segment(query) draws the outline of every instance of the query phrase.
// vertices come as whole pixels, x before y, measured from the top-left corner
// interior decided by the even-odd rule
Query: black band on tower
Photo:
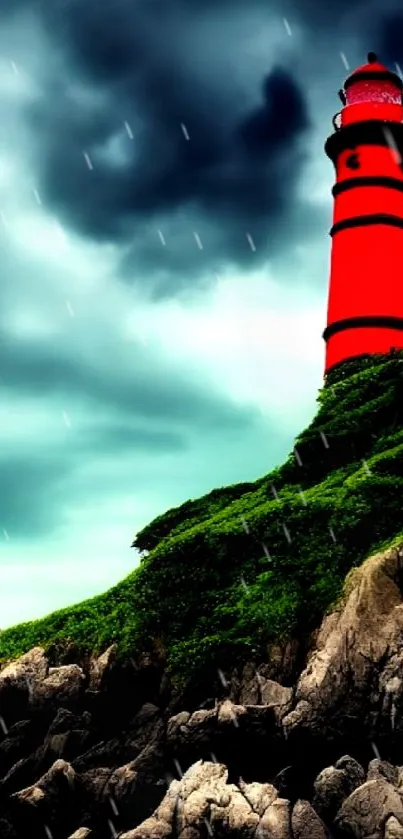
[[[391,146],[392,141],[396,146],[396,150],[403,156],[403,123],[396,122],[372,120],[369,120],[356,123],[352,123],[342,127],[328,138],[325,144],[325,151],[327,155],[332,161],[335,164],[340,153],[345,150],[353,150],[360,145],[370,145]]]
[[[364,328],[383,328],[403,331],[403,318],[391,316],[379,315],[363,316],[343,319],[328,325],[323,333],[323,338],[326,342],[334,335],[349,329]]]
[[[353,188],[366,187],[381,187],[393,189],[403,192],[403,176],[402,179],[385,176],[363,176],[359,177],[349,178],[335,184],[332,189],[332,195],[335,197],[340,194]]]
[[[330,231],[330,235],[333,236],[337,233],[344,230],[359,227],[382,224],[403,229],[403,218],[395,215],[378,213],[380,214],[370,214],[341,220],[333,225]]]

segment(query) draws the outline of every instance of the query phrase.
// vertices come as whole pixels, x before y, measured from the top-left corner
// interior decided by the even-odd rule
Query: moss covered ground
[[[307,637],[341,593],[346,574],[372,552],[393,542],[403,530],[403,352],[351,360],[332,371],[318,397],[318,410],[313,422],[296,439],[295,448],[284,464],[256,482],[218,489],[195,501],[189,501],[159,517],[138,534],[133,544],[143,553],[140,565],[126,578],[104,594],[36,620],[7,629],[0,634],[0,661],[10,660],[36,645],[46,646],[71,641],[78,649],[99,652],[115,641],[121,657],[157,647],[164,650],[174,677],[180,681],[264,652],[267,645],[291,636]]]

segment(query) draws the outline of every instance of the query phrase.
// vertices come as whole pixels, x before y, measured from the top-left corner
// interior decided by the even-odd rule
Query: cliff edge
[[[143,556],[139,568],[102,596],[0,633],[0,835],[6,839],[87,839],[122,836],[128,839],[204,839],[209,836],[263,839],[403,839],[402,701],[403,481],[403,354],[349,361],[328,375],[315,419],[299,437],[287,462],[257,482],[221,489],[169,511],[138,534],[134,543]]]

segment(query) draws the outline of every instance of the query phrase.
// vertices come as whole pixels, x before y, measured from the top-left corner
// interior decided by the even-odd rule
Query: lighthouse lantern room
[[[343,107],[333,120],[335,131],[327,140],[325,150],[335,166],[336,182],[332,190],[334,200],[333,223],[330,233],[332,240],[327,325],[323,336],[326,342],[326,373],[336,365],[352,357],[387,352],[394,348],[403,349],[403,105],[402,97],[403,84],[399,76],[378,62],[373,52],[368,54],[368,63],[360,67],[349,76],[339,94]]]

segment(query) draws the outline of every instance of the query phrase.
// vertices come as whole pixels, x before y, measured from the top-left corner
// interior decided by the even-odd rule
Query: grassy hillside
[[[69,639],[79,648],[100,651],[115,640],[122,656],[156,645],[166,651],[172,670],[179,679],[262,651],[268,643],[293,634],[306,635],[318,624],[324,612],[339,596],[346,573],[374,550],[393,541],[403,530],[403,352],[351,361],[332,372],[318,398],[318,412],[312,423],[297,439],[294,450],[284,464],[256,482],[220,489],[161,515],[137,536],[134,544],[142,553],[141,565],[124,580],[104,594],[41,619],[5,630],[0,636],[0,660],[10,659],[38,644],[44,645]]]

